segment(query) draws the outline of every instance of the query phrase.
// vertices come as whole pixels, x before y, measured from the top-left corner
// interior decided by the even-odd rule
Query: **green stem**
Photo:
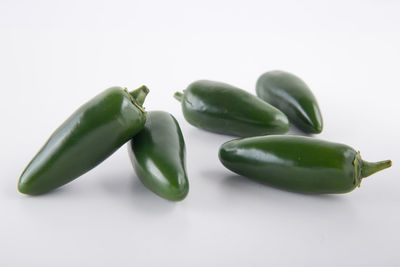
[[[178,100],[180,103],[182,101],[183,97],[183,93],[179,92],[177,92],[173,95],[174,97],[174,98]]]
[[[130,92],[128,92],[127,88],[125,88],[123,89],[129,97],[133,105],[134,105],[144,114],[146,113],[145,109],[142,106],[146,97],[149,92],[149,89],[145,86],[144,85]]]
[[[128,93],[137,101],[135,102],[141,106],[142,106],[148,93],[149,93],[149,89],[144,85],[142,85],[142,86]]]
[[[391,160],[387,160],[378,162],[368,162],[363,160],[362,162],[361,171],[361,178],[367,177],[377,172],[390,167],[392,166],[392,162]]]

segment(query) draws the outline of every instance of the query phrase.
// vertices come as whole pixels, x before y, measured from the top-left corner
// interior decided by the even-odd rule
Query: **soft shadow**
[[[241,136],[228,135],[209,131],[193,126],[192,126],[187,130],[188,134],[199,137],[199,139],[209,140],[214,139],[220,142],[224,142],[235,139],[242,138]],[[307,133],[298,128],[293,124],[291,124],[290,128],[287,134],[288,135],[295,135],[309,137],[313,137],[319,134],[315,134]]]
[[[343,194],[313,194],[301,193],[287,190],[280,188],[255,180],[233,173],[227,170],[202,170],[202,176],[206,179],[208,179],[219,184],[224,188],[220,190],[226,191],[226,193],[231,194],[235,196],[240,195],[240,192],[244,192],[251,193],[252,197],[261,197],[266,198],[270,201],[274,199],[281,201],[286,194],[290,199],[314,199],[320,202],[342,202],[347,200],[342,197]]]
[[[45,193],[37,195],[29,195],[22,193],[17,190],[15,192],[20,196],[18,197],[33,199],[40,199],[57,197],[62,195],[66,195],[70,194],[71,190],[68,188],[68,184],[61,187],[57,188]]]
[[[190,127],[187,131],[191,134],[196,135],[204,135],[205,137],[209,137],[213,135],[214,136],[226,136],[226,135],[210,131],[201,128],[195,127],[197,126],[190,125]]]
[[[286,134],[291,135],[295,135],[309,137],[313,137],[314,135],[315,134],[306,133],[298,128],[293,124],[291,124],[289,132]]]
[[[335,201],[342,201],[341,195],[329,194],[310,194],[297,192],[284,189],[255,180],[242,176],[235,174],[230,174],[223,177],[222,183],[226,186],[234,189],[238,189],[242,187],[254,186],[259,187],[265,187],[265,191],[269,191],[268,192],[271,196],[280,194],[279,198],[284,194],[295,196],[302,198],[316,199],[319,201],[328,201],[326,202]]]
[[[146,187],[142,183],[139,179],[135,174],[127,174],[117,180],[109,179],[105,182],[103,182],[103,187],[108,193],[113,195],[113,197],[120,199],[121,202],[125,203],[129,203],[135,207],[135,211],[139,210],[144,212],[153,214],[168,213],[175,209],[176,205],[180,202],[175,202],[169,201],[160,197],[151,191]]]
[[[192,126],[187,131],[187,133],[188,137],[189,135],[193,137],[193,140],[204,140],[211,141],[214,143],[221,143],[221,144],[230,140],[239,138],[241,137],[222,134],[209,131],[199,128]]]

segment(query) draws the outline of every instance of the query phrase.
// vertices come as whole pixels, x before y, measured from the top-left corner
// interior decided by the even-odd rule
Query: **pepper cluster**
[[[226,168],[236,173],[275,187],[302,193],[347,193],[359,186],[362,179],[376,172],[391,166],[391,160],[372,163],[362,160],[359,152],[346,145],[321,140],[310,137],[283,135],[289,131],[291,123],[307,134],[317,134],[322,132],[323,126],[322,116],[316,99],[307,85],[295,75],[282,71],[270,71],[261,75],[256,84],[256,96],[236,87],[223,83],[205,80],[193,82],[182,93],[178,92],[173,96],[181,102],[184,117],[192,125],[212,132],[240,137],[222,144],[219,150],[219,159]],[[185,163],[185,143],[179,124],[171,114],[163,111],[154,111],[146,112],[142,106],[149,90],[143,86],[131,92],[119,87],[109,88],[82,106],[65,121],[53,134],[28,165],[20,177],[18,184],[19,191],[26,194],[35,195],[44,193],[70,182],[96,166],[127,142],[130,157],[135,172],[144,185],[159,196],[172,201],[178,201],[184,199],[188,193],[189,187]]]

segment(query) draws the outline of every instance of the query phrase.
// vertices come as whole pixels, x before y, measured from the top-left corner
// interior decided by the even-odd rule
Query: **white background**
[[[0,161],[0,266],[380,266],[400,266],[400,221],[399,133],[400,37],[400,3],[396,1],[65,1],[24,1],[0,0],[0,112],[1,116]],[[261,73],[275,68],[295,73],[306,81],[319,101],[325,124],[323,133],[314,137],[348,144],[360,151],[367,161],[393,159],[393,167],[364,180],[360,188],[348,194],[313,196],[287,192],[261,185],[229,172],[218,162],[218,146],[232,137],[205,132],[190,126],[182,116],[179,103],[173,99],[172,94],[198,79],[211,79],[229,83],[254,93],[255,81]],[[77,108],[102,90],[114,85],[126,86],[133,89],[145,83],[151,91],[145,104],[147,110],[167,110],[178,119],[185,137],[187,148],[187,166],[190,183],[189,197],[179,203],[171,203],[154,195],[141,184],[133,172],[125,146],[96,168],[66,186],[42,196],[30,197],[17,193],[16,184],[21,172],[55,128]]]

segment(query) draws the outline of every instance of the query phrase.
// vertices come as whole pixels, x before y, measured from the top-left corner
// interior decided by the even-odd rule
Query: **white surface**
[[[399,266],[400,217],[399,136],[400,5],[398,1],[93,1],[2,1],[0,5],[0,111],[1,115],[0,244],[0,266],[343,266]],[[253,92],[256,79],[262,72],[273,69],[287,70],[303,78],[313,90],[322,109],[325,125],[324,132],[316,137],[348,144],[361,151],[364,158],[371,161],[392,159],[394,166],[363,181],[361,188],[344,195],[313,196],[291,193],[263,186],[233,174],[222,167],[217,158],[218,145],[232,138],[197,130],[185,121],[172,94],[198,79],[211,79],[227,82]],[[187,146],[187,167],[190,180],[190,193],[182,203],[170,203],[152,194],[134,177],[125,146],[99,166],[61,189],[39,197],[30,197],[17,193],[16,184],[20,173],[55,128],[80,105],[105,88],[115,84],[135,88],[145,83],[151,90],[145,105],[148,110],[167,110],[176,116],[182,128]]]

